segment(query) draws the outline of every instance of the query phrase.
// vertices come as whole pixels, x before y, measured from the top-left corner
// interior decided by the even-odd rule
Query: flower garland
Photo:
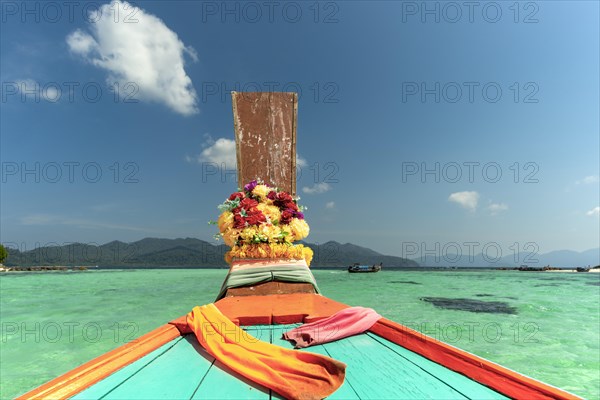
[[[309,233],[309,227],[304,219],[303,208],[296,203],[298,199],[293,197],[288,193],[269,186],[258,180],[253,180],[238,191],[230,195],[228,199],[218,207],[222,212],[217,222],[220,233],[216,237],[222,237],[224,241],[231,249],[225,256],[226,261],[230,264],[233,258],[270,258],[305,259],[309,266],[314,254],[311,249],[300,244],[295,245],[291,243],[305,238]]]

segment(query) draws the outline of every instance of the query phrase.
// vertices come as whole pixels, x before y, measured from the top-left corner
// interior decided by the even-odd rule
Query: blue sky
[[[542,253],[558,249],[587,250],[599,244],[599,10],[597,2],[473,2],[469,7],[460,2],[277,2],[143,1],[131,3],[73,2],[2,2],[0,152],[2,164],[0,242],[28,249],[49,243],[131,241],[147,237],[195,237],[210,241],[216,229],[206,223],[218,217],[216,206],[237,186],[234,176],[233,127],[229,90],[299,91],[298,152],[301,158],[297,189],[307,209],[311,243],[334,240],[366,246],[386,254],[417,257],[430,250],[442,252],[456,244],[464,251],[492,246],[506,256],[517,249]]]

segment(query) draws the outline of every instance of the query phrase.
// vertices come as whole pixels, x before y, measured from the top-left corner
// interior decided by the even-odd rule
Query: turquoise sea
[[[384,316],[502,365],[589,399],[600,399],[600,273],[544,273],[509,271],[385,271],[375,274],[349,274],[345,271],[315,270],[314,274],[323,294],[346,304],[372,307]],[[12,398],[97,356],[190,311],[193,306],[213,302],[227,270],[162,270],[107,270],[80,272],[16,273],[0,275],[0,398]]]

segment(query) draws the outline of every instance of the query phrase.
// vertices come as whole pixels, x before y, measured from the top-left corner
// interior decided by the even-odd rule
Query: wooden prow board
[[[294,195],[296,194],[296,144],[297,106],[298,98],[296,93],[278,92],[232,92],[232,100],[236,143],[238,183],[240,187],[254,179],[259,178],[268,184]]]
[[[296,194],[296,137],[298,97],[296,93],[280,92],[232,92],[232,100],[237,157],[238,186],[241,188],[251,180],[259,178],[268,184],[294,195]],[[315,293],[313,285],[305,283],[268,282],[246,287],[228,289],[225,297],[236,296],[261,295],[295,293]]]

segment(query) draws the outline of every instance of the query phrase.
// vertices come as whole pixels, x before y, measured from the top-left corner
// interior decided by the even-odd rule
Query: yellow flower
[[[305,220],[301,219],[294,218],[290,221],[289,225],[291,229],[291,232],[294,238],[293,240],[299,240],[303,239],[307,237],[309,233],[309,227]]]
[[[305,260],[308,266],[310,266],[313,256],[314,253],[313,252],[311,248],[303,246],[303,257]]]
[[[278,240],[281,242],[291,243],[296,240],[296,239],[290,226],[291,225],[280,225],[279,228],[282,234],[282,238]]]
[[[233,247],[239,235],[239,231],[235,229],[230,229],[223,233],[222,234],[222,235],[224,242],[227,246]]]
[[[278,227],[271,225],[262,225],[258,227],[259,233],[261,237],[267,238],[269,242],[273,242],[280,232],[278,228]]]
[[[255,196],[259,197],[261,201],[267,200],[267,196],[269,192],[273,190],[273,189],[263,184],[260,184],[255,187],[252,192]]]
[[[241,232],[241,237],[243,242],[246,243],[253,243],[254,238],[258,233],[257,229],[253,227],[247,227],[249,228],[244,228]]]
[[[274,244],[260,243],[262,244],[244,244],[240,246],[234,246],[225,256],[225,260],[230,264],[233,258],[248,258],[295,259],[297,260],[304,259],[309,266],[313,257],[313,251],[309,248],[302,245]]]
[[[218,226],[221,233],[223,233],[227,230],[233,227],[233,213],[229,211],[224,211],[219,217],[217,223],[218,221]]]
[[[264,203],[258,203],[257,207],[270,221],[272,223],[275,221],[279,221],[281,218],[281,213],[278,207]]]

